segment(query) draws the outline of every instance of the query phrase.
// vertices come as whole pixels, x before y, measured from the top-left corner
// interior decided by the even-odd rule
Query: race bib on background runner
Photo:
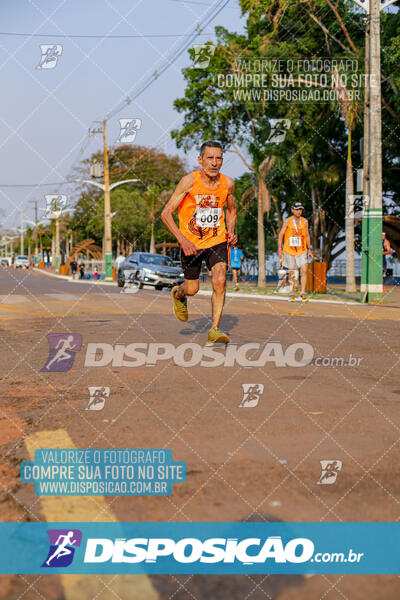
[[[299,236],[293,236],[289,237],[289,244],[290,246],[299,247],[301,246],[301,237]]]

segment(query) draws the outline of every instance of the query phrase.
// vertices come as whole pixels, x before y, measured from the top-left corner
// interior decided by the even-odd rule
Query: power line
[[[32,37],[50,37],[54,39],[65,38],[83,38],[112,39],[151,38],[170,38],[189,37],[193,34],[130,34],[125,35],[89,34],[48,34],[34,33],[12,32],[0,32],[0,36],[9,36]],[[198,35],[208,35],[204,33]]]
[[[205,6],[212,6],[212,4],[203,2],[200,2],[196,0],[168,0],[177,2],[181,4],[195,4]],[[236,6],[233,6],[235,7],[228,7],[237,9],[240,7]]]
[[[7,188],[14,188],[35,187],[56,186],[66,185],[72,183],[69,181],[62,181],[64,182],[43,183],[37,183],[15,184],[4,184],[0,183],[0,187]]]
[[[154,72],[137,92],[134,92],[132,96],[129,96],[123,101],[124,102],[111,112],[107,114],[107,119],[109,119],[117,114],[131,102],[137,99],[143,92],[147,90],[150,85],[161,75],[190,47],[194,40],[198,37],[205,27],[207,27],[231,0],[218,0],[212,7],[214,12],[207,11],[206,15],[202,23],[198,24],[190,36],[189,40],[176,49],[175,53],[172,54],[161,67]]]
[[[128,96],[115,110],[107,114],[107,120],[119,113],[124,108],[148,89],[152,83],[170,67],[191,45],[195,39],[201,35],[206,35],[201,33],[228,4],[231,0],[217,0],[214,5],[210,5],[214,11],[208,11],[202,22],[197,25],[192,33],[179,35],[179,37],[188,37],[189,39],[178,47],[171,57],[167,58],[165,63],[148,78],[141,88],[131,97]],[[71,184],[73,182],[67,180],[62,182],[34,184],[0,184],[0,187],[7,188],[42,187],[51,186],[58,186]],[[88,144],[89,139],[79,151],[77,159],[75,160],[70,169],[71,172],[75,165],[81,157]],[[139,36],[125,36],[128,37],[141,37]]]

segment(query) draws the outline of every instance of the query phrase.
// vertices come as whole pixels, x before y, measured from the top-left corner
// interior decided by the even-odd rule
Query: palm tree
[[[356,292],[356,287],[354,261],[354,202],[351,201],[354,192],[353,173],[351,150],[352,136],[352,132],[355,127],[359,113],[360,107],[358,103],[350,98],[348,91],[341,77],[336,69],[333,71],[333,80],[336,91],[340,109],[348,131],[347,148],[346,173],[345,204],[345,218],[346,260],[346,292]]]
[[[149,252],[154,253],[156,252],[155,243],[155,237],[154,233],[156,220],[162,209],[165,203],[169,199],[170,193],[166,190],[160,191],[159,185],[149,185],[144,195],[145,202],[148,209],[151,225],[151,236]]]

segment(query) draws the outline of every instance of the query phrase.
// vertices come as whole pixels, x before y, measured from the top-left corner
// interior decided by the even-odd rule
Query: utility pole
[[[362,230],[362,265],[361,298],[362,302],[376,302],[382,299],[383,295],[382,250],[382,141],[381,106],[380,15],[380,11],[392,4],[397,0],[352,0],[367,12],[366,53],[367,62],[366,66],[367,84],[365,110],[368,114],[364,116],[364,144],[364,199],[369,200],[368,205],[364,208]]]
[[[383,294],[382,251],[382,153],[381,108],[381,78],[380,47],[380,20],[381,0],[370,0],[370,48],[369,123],[369,185],[370,189],[369,200],[369,206],[366,212],[368,227],[368,281],[367,285],[368,302],[381,299]]]
[[[20,212],[20,254],[23,255],[24,255],[24,242],[23,223],[23,210],[21,207]]]
[[[58,275],[60,268],[60,227],[59,218],[58,216],[55,220],[55,271]]]
[[[34,200],[35,210],[35,265],[37,268],[38,264],[38,201]]]
[[[51,219],[52,236],[51,241],[51,266],[54,267],[56,263],[56,258],[55,238],[55,219]]]
[[[110,192],[116,187],[123,184],[133,182],[138,182],[138,179],[131,179],[115,182],[110,185],[107,140],[107,132],[106,127],[107,121],[103,120],[101,129],[94,130],[89,130],[89,135],[93,135],[99,133],[103,133],[104,153],[104,184],[90,180],[84,179],[75,179],[74,182],[83,182],[101,189],[104,193],[104,224],[103,247],[103,259],[105,263],[105,280],[112,281],[112,239],[111,222],[112,216],[116,213],[111,214],[110,197]]]
[[[361,284],[360,288],[361,296],[361,302],[365,302],[368,295],[367,285],[368,277],[368,231],[367,220],[364,216],[369,203],[369,90],[370,68],[370,20],[368,14],[365,21],[366,23],[365,48],[365,67],[366,83],[364,93],[364,127],[363,150],[363,199],[362,239],[361,274]]]
[[[106,119],[103,122],[104,157],[104,249],[105,271],[105,280],[112,281],[112,243],[111,222],[110,191],[109,172],[108,151],[107,144]]]

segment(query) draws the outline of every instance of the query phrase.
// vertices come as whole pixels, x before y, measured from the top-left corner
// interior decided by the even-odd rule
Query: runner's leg
[[[290,293],[294,293],[294,288],[296,280],[295,274],[295,270],[291,270],[293,269],[289,270],[289,281]]]
[[[181,263],[184,276],[184,281],[181,285],[172,287],[171,294],[173,305],[173,310],[176,318],[181,321],[187,321],[188,319],[187,296],[192,296],[196,294],[199,288],[199,279],[201,270],[202,256],[201,252],[194,256],[185,257],[181,250]]]
[[[301,289],[302,293],[305,293],[306,291],[307,276],[308,268],[308,264],[306,263],[301,266]]]
[[[184,283],[177,287],[175,291],[175,295],[178,299],[183,300],[187,296],[193,296],[198,292],[199,288],[199,279],[195,280],[185,280]]]
[[[219,327],[225,300],[226,278],[226,264],[223,262],[219,262],[212,267],[212,283],[213,287],[212,302],[212,327]]]

